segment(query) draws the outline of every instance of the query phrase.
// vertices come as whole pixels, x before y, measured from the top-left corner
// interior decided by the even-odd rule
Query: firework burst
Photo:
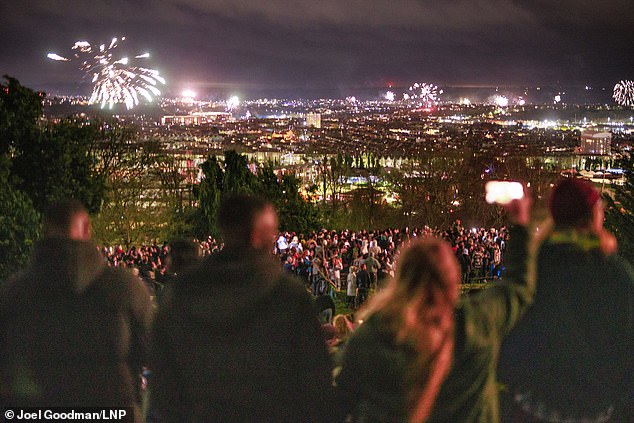
[[[404,99],[407,100],[419,103],[423,105],[430,106],[437,103],[439,94],[442,94],[442,90],[439,91],[437,86],[433,84],[425,83],[415,83],[409,87],[408,92],[403,95]]]
[[[139,104],[139,99],[143,98],[148,102],[152,102],[154,98],[161,94],[156,85],[165,83],[165,79],[160,76],[157,70],[134,65],[135,61],[149,58],[149,53],[138,54],[132,58],[115,56],[115,50],[120,46],[119,39],[113,38],[109,45],[103,44],[96,47],[85,41],[77,41],[72,48],[72,55],[68,57],[61,56],[55,53],[49,53],[47,57],[57,61],[76,61],[80,62],[79,68],[90,78],[93,85],[93,90],[89,101],[91,104],[98,103],[103,108],[106,104],[111,108],[116,104],[125,104],[126,108],[130,109]],[[126,41],[123,36],[120,41]]]
[[[634,106],[634,81],[630,80],[622,80],[614,86],[613,93],[613,98],[618,105],[629,107]]]

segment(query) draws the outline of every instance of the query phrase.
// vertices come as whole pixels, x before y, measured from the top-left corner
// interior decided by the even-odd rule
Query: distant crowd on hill
[[[334,290],[345,290],[349,297],[357,297],[358,281],[362,285],[360,290],[379,288],[393,276],[400,245],[407,245],[413,241],[429,237],[436,237],[449,242],[461,268],[462,283],[491,281],[500,278],[504,270],[503,257],[509,237],[507,227],[493,228],[465,228],[458,219],[449,227],[440,229],[427,227],[353,231],[347,230],[337,231],[324,229],[306,234],[291,232],[280,232],[269,250],[278,257],[284,271],[302,278],[315,296],[330,293]],[[186,241],[178,240],[175,251],[169,243],[134,246],[127,249],[122,246],[103,246],[99,249],[110,267],[129,267],[148,283],[160,283],[175,271],[169,262],[175,254],[179,260],[183,249],[187,249]],[[191,261],[220,251],[224,244],[212,237],[203,240],[192,241],[198,251],[189,254]],[[364,265],[371,281],[367,287],[355,277]],[[178,264],[188,265],[187,258],[182,258]]]

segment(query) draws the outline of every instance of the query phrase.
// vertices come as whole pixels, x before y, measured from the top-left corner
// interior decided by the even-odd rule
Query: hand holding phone
[[[509,205],[512,201],[522,199],[524,196],[524,188],[522,184],[518,182],[504,181],[488,181],[485,186],[487,203],[492,204]]]
[[[524,187],[523,183],[507,181],[490,181],[485,185],[486,195],[486,201],[490,204],[501,204],[509,214],[510,219],[513,223],[525,226],[530,223],[530,219],[532,202],[530,196],[525,195]]]

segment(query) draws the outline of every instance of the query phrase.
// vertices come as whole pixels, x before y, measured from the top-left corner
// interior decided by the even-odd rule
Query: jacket
[[[27,269],[3,283],[0,291],[0,403],[23,406],[104,406],[133,407],[137,418],[140,419],[140,375],[147,358],[152,309],[149,294],[140,280],[129,273],[106,267],[102,258],[93,243],[62,238],[45,238],[36,245],[32,259]]]
[[[165,298],[154,327],[151,388],[152,394],[152,408],[164,422],[244,422],[248,421],[311,422],[330,421],[328,403],[331,399],[331,363],[310,297],[301,284],[283,273],[268,254],[255,251],[226,249],[219,253],[208,257],[197,267],[182,275],[179,282]]]
[[[537,272],[539,287],[534,304],[518,327],[504,343],[500,363],[500,381],[509,387],[512,394],[522,396],[522,407],[526,407],[530,414],[544,419],[556,411],[562,420],[566,418],[591,421],[598,420],[601,415],[610,414],[613,421],[630,421],[634,416],[634,316],[634,274],[630,266],[617,256],[607,256],[600,251],[598,238],[555,232],[542,246],[538,255]]]

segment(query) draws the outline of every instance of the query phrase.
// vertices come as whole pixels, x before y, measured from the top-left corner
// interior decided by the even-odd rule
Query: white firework
[[[229,112],[235,109],[240,105],[240,101],[239,97],[234,95],[227,99],[225,103],[226,104],[226,108]]]
[[[425,83],[415,83],[411,86],[410,86],[407,93],[404,93],[403,98],[406,100],[411,101],[427,106],[431,106],[437,103],[439,94],[442,94],[442,90],[439,91],[437,86],[433,84]]]
[[[507,107],[509,104],[509,100],[506,96],[496,95],[493,99],[494,104],[499,107]]]
[[[613,93],[613,98],[618,105],[629,107],[634,106],[634,81],[630,80],[622,80],[614,86]]]
[[[158,84],[165,84],[165,79],[161,77],[158,70],[137,66],[131,63],[136,59],[146,59],[150,57],[149,53],[145,53],[134,56],[132,60],[127,57],[115,57],[114,51],[120,46],[118,38],[113,38],[109,45],[103,44],[96,47],[85,41],[77,41],[72,48],[73,52],[70,58],[64,57],[54,53],[49,53],[47,57],[57,61],[81,61],[80,68],[90,78],[93,85],[93,89],[89,104],[99,103],[102,109],[106,104],[111,108],[116,104],[125,104],[126,108],[130,109],[139,104],[139,99],[142,98],[151,103],[154,98],[160,96],[160,91],[157,87]],[[125,37],[121,37],[121,41],[125,41]]]

